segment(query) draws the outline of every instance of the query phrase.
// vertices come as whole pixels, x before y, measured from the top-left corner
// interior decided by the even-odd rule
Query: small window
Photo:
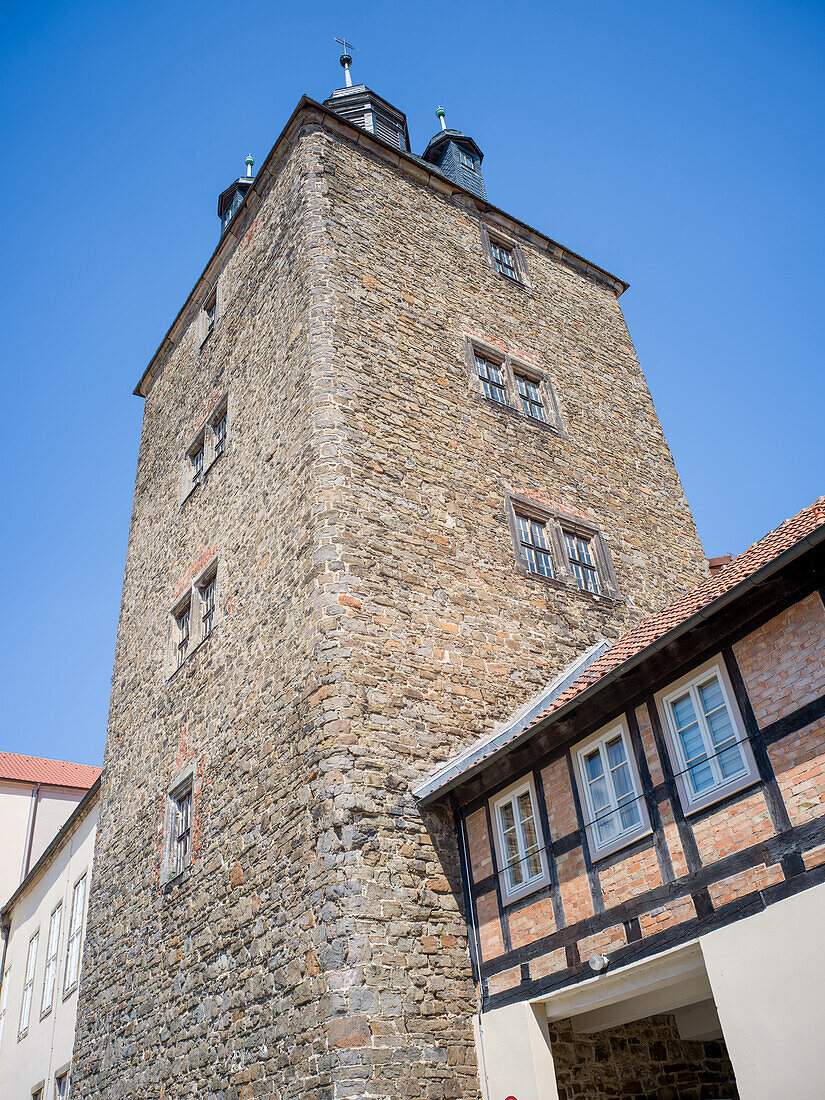
[[[57,972],[57,966],[60,928],[62,911],[62,905],[58,904],[52,913],[50,918],[41,1008],[41,1015],[45,1015],[52,1009]]]
[[[506,276],[514,280],[518,280],[516,264],[512,250],[492,240],[491,245],[491,249],[496,270],[501,274]]]
[[[485,396],[503,405],[509,405],[504,370],[501,364],[496,363],[476,352],[475,358],[477,370]]]
[[[591,550],[591,539],[575,532],[564,530],[563,532],[569,568],[579,588],[594,593],[599,593],[597,568]]]
[[[173,844],[173,860],[174,874],[180,874],[188,867],[190,858],[191,815],[192,793],[191,782],[188,787],[174,797]]]
[[[29,942],[19,1025],[19,1034],[21,1038],[26,1035],[29,1027],[37,951],[39,939],[39,931],[32,936]]]
[[[546,577],[553,577],[552,561],[545,524],[516,512],[516,523],[520,542],[523,555],[529,565],[530,571]]]
[[[184,663],[189,652],[190,636],[191,600],[187,601],[175,614],[176,632],[176,668],[180,668]]]
[[[82,937],[86,890],[86,875],[84,874],[74,886],[67,949],[66,966],[64,982],[64,994],[70,993],[77,985],[79,977],[81,944]]]
[[[0,994],[0,1049],[2,1049],[2,1041],[5,1025],[6,1011],[7,1013],[8,992],[10,976],[10,968],[7,968],[2,978],[2,991]]]
[[[204,303],[201,313],[200,341],[201,345],[206,341],[213,331],[217,317],[218,296],[216,287]]]
[[[213,425],[213,438],[214,442],[213,453],[215,459],[223,453],[226,439],[227,423],[227,414],[225,408]]]
[[[515,495],[507,501],[508,520],[515,543],[517,569],[594,595],[615,599],[620,595],[608,548],[599,530],[575,516],[553,510],[531,497]]]
[[[545,885],[549,880],[548,867],[532,778],[527,778],[511,787],[491,801],[494,821],[494,836],[498,861],[502,897],[505,902],[510,902]]]
[[[461,165],[472,171],[476,171],[477,167],[476,159],[468,152],[462,148],[459,148],[459,158]]]
[[[722,662],[717,660],[709,663],[656,696],[664,712],[671,747],[675,752],[677,781],[688,811],[697,810],[744,787],[759,777],[741,716],[733,700],[733,693]]]
[[[32,1100],[43,1100],[43,1087],[39,1087],[32,1092]]]
[[[211,467],[224,452],[226,448],[229,409],[228,398],[224,397],[202,425],[186,450],[180,492],[180,502],[182,506],[196,488],[204,481]]]
[[[515,372],[515,379],[518,393],[524,413],[529,416],[546,424],[547,420],[539,382]]]
[[[55,1079],[55,1100],[68,1100],[69,1094],[69,1078],[67,1073],[59,1074]]]
[[[594,858],[599,858],[611,853],[651,831],[627,728],[623,720],[595,734],[576,750],[577,780],[585,814],[585,829],[589,848]]]
[[[201,613],[201,638],[205,639],[211,634],[214,622],[216,582],[216,575],[213,573],[206,582],[199,586]]]
[[[190,453],[190,458],[192,470],[191,479],[193,488],[200,483],[203,475],[204,467],[204,443],[202,438],[196,445],[195,450]]]

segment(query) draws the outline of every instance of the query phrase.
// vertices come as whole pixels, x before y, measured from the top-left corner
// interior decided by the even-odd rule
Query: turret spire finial
[[[340,59],[340,63],[344,70],[346,87],[352,87],[352,79],[350,69],[352,62],[351,50],[357,50],[353,45],[347,42],[345,38],[341,38],[335,37],[335,41],[339,43],[343,48],[343,53]]]
[[[446,113],[445,109],[440,105],[436,110],[435,114],[440,121],[441,126],[442,130],[446,130],[446,124],[445,119]]]
[[[245,159],[245,163],[247,170],[246,174],[248,179],[252,177],[252,168],[254,165],[254,159],[250,153]]]

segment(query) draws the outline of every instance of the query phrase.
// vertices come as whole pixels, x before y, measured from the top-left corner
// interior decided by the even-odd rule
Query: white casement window
[[[175,667],[180,669],[189,653],[191,636],[191,598],[187,599],[174,613],[175,627]]]
[[[184,789],[178,792],[172,797],[173,803],[173,825],[172,837],[173,849],[172,856],[173,874],[180,874],[188,867],[191,857],[191,827],[192,805],[192,787],[190,782]]]
[[[546,524],[516,511],[515,519],[521,551],[529,567],[529,571],[549,578],[553,577],[552,559]]]
[[[459,160],[462,165],[470,170],[475,171],[477,170],[477,162],[474,156],[470,153],[462,148],[459,148]]]
[[[181,476],[180,495],[180,502],[182,506],[196,488],[203,483],[213,465],[226,449],[229,424],[229,409],[228,398],[224,396],[203,423],[186,449]]]
[[[29,942],[24,984],[19,1025],[19,1036],[23,1037],[28,1031],[30,1017],[37,952],[39,937],[39,931],[32,936]]]
[[[8,998],[8,992],[10,976],[10,968],[7,968],[3,976],[2,983],[2,991],[0,994],[0,1051],[2,1048],[2,1039],[5,1026]]]
[[[494,839],[498,861],[501,893],[504,902],[511,902],[541,887],[549,881],[548,864],[538,812],[536,795],[532,777],[527,777],[491,800]]]
[[[548,422],[540,382],[518,372],[514,372],[514,376],[522,410],[527,416],[544,423]]]
[[[215,612],[216,575],[214,571],[198,588],[200,599],[201,621],[201,639],[204,639],[210,635],[213,629]]]
[[[621,718],[593,735],[574,749],[577,782],[585,820],[585,831],[590,852],[594,859],[601,858],[649,833],[651,829],[626,722]]]
[[[758,779],[758,772],[742,719],[722,660],[717,658],[707,663],[658,694],[656,700],[665,722],[674,759],[674,769],[686,812],[695,811],[732,793]]]
[[[529,289],[530,284],[525,252],[516,240],[497,228],[491,228],[482,221],[481,226],[482,249],[488,264],[493,272],[509,281],[518,283]]]
[[[475,357],[476,369],[484,395],[497,403],[505,405],[509,404],[507,390],[505,369],[502,364],[480,354],[476,352]]]
[[[62,904],[58,904],[52,912],[50,919],[47,944],[47,951],[41,1007],[41,1016],[46,1014],[53,1008],[54,994],[56,980],[60,930],[62,911]]]
[[[199,344],[203,345],[212,333],[219,314],[219,288],[217,285],[204,301],[198,319]]]
[[[59,1074],[55,1079],[55,1093],[54,1091],[55,1100],[68,1100],[69,1096],[69,1077],[68,1073]]]
[[[86,885],[85,873],[74,886],[67,949],[66,966],[64,984],[64,994],[71,992],[77,986],[79,975],[83,922],[85,907]]]
[[[528,419],[534,426],[541,425],[559,434],[565,434],[557,396],[549,378],[545,371],[480,338],[465,335],[465,357],[471,389],[478,395],[506,408],[515,417]]]
[[[592,548],[592,537],[573,531],[563,529],[563,534],[568,563],[568,568],[579,588],[597,594],[599,593],[598,572],[595,557]]]

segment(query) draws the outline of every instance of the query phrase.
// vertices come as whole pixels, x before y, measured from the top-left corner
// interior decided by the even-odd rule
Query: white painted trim
[[[586,812],[585,830],[588,846],[594,861],[605,857],[652,833],[647,807],[637,766],[636,758],[625,715],[621,715],[618,719],[603,727],[573,748],[576,779],[583,807]],[[609,771],[609,764],[601,750],[608,740],[612,740],[618,732],[621,738],[639,812],[639,824],[600,844],[597,829],[590,827],[595,824],[596,814],[587,777],[584,758],[598,746],[606,769],[605,779]],[[611,804],[614,810],[618,807],[611,778],[608,792],[611,797]]]
[[[722,657],[718,655],[656,693],[655,701],[666,732],[668,747],[675,766],[676,780],[685,813],[692,814],[750,785],[759,778],[758,771],[748,737]],[[717,784],[707,791],[695,795],[686,776],[687,765],[676,728],[670,701],[707,678],[712,674],[717,675],[745,765],[745,772]],[[699,708],[696,712],[705,749],[710,747],[706,738],[704,713]],[[715,777],[718,770],[715,760],[709,760]]]
[[[500,889],[503,904],[507,905],[541,888],[549,883],[550,875],[541,820],[538,813],[538,802],[532,775],[527,775],[489,800],[493,835],[498,864]],[[518,886],[511,888],[508,883],[506,851],[499,811],[502,806],[513,801],[526,791],[529,792],[534,825],[536,833],[541,872]],[[520,820],[516,814],[516,821],[520,860],[524,860],[526,853]],[[526,859],[523,865],[526,873]]]

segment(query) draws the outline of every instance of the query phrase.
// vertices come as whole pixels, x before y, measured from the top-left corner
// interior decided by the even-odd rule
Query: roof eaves
[[[798,540],[779,555],[695,612],[573,696],[555,710],[551,711],[500,745],[476,765],[461,771],[450,782],[430,795],[418,799],[421,806],[430,803],[508,754],[535,735],[565,718],[575,710],[590,701],[608,687],[644,663],[649,657],[670,645],[690,630],[712,618],[753,588],[759,587],[809,550],[825,542],[825,525],[821,525]]]
[[[20,898],[51,861],[62,845],[65,839],[74,829],[77,823],[84,818],[99,794],[101,777],[99,776],[42,854],[36,863],[0,911],[0,926],[4,927],[8,925],[13,907]]]

